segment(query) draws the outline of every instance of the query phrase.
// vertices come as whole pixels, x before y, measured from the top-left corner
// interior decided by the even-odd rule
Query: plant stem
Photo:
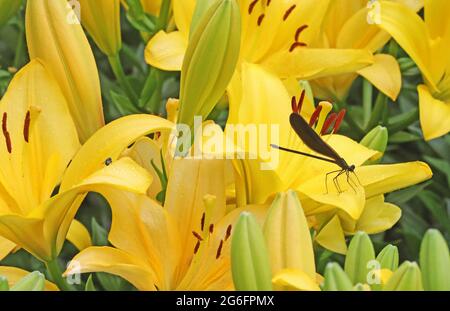
[[[51,277],[53,282],[57,285],[60,290],[67,291],[72,291],[73,289],[66,281],[62,276],[62,272],[59,266],[57,258],[54,259],[46,263],[46,267]]]
[[[368,80],[364,79],[363,82],[363,117],[364,115],[363,123],[365,126],[369,122],[372,111],[372,105],[373,87],[371,83]]]
[[[13,66],[14,68],[18,68],[20,66],[24,53],[24,47],[25,41],[24,34],[24,27],[23,25],[19,25],[19,33],[17,39],[18,40],[17,43],[15,51],[15,56],[13,62]]]
[[[138,98],[131,85],[126,78],[121,61],[119,56],[119,52],[116,55],[108,57],[109,62],[116,78],[119,83],[129,99],[130,99],[133,104],[136,105],[138,101]]]

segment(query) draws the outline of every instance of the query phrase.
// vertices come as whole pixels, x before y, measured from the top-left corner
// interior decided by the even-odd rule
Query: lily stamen
[[[204,229],[205,222],[205,218],[206,214],[204,213],[202,214],[201,223],[201,231],[205,230]]]
[[[305,24],[305,25],[300,26],[297,30],[295,36],[295,41],[298,42],[299,40],[299,38],[302,32],[309,27],[309,26]]]
[[[214,230],[214,224],[210,224],[209,229],[209,233],[212,234],[213,234]]]
[[[311,127],[315,126],[314,125],[317,121],[319,117],[322,110],[322,106],[320,104],[315,110],[310,119],[309,126]]]
[[[195,239],[196,237],[198,241],[203,241],[203,237],[202,239],[201,235],[194,231],[192,231],[192,233],[195,237]]]
[[[294,5],[291,6],[285,13],[283,17],[283,21],[286,21],[287,19],[296,7],[295,3]]]
[[[333,113],[329,115],[325,122],[321,131],[321,135],[325,135],[328,131],[332,123],[336,121],[338,115],[335,113]]]
[[[230,237],[231,235],[232,225],[230,224],[227,228],[225,239],[226,242]]]
[[[197,241],[197,242],[194,249],[194,255],[197,254],[198,251],[200,246],[200,241]]]
[[[29,140],[29,131],[31,119],[31,115],[29,110],[28,110],[25,117],[24,124],[24,129],[23,131],[24,139],[28,144]]]
[[[292,44],[289,50],[289,52],[293,52],[296,48],[300,47],[304,47],[307,46],[306,43],[300,42],[296,42]]]
[[[337,133],[340,128],[341,125],[344,118],[346,114],[346,110],[344,109],[340,111],[338,115],[333,129],[333,133]]]
[[[219,259],[220,257],[223,245],[223,240],[221,240],[219,246],[217,250],[216,257],[216,259]]]
[[[11,154],[12,152],[12,147],[10,135],[7,129],[7,113],[5,112],[3,113],[2,122],[2,129],[6,144],[8,152],[9,153]]]
[[[262,23],[264,19],[265,15],[266,14],[261,14],[258,18],[257,25],[260,26],[261,26]]]
[[[259,1],[260,0],[255,0],[251,3],[250,4],[248,10],[248,14],[251,15],[255,6]]]

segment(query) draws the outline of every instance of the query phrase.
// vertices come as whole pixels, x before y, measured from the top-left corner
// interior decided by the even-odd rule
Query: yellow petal
[[[311,79],[340,74],[353,72],[372,64],[374,60],[372,54],[366,50],[324,49],[299,48],[291,52],[283,50],[269,57],[262,65],[271,72],[282,78],[295,77],[301,79]]]
[[[419,97],[420,115],[420,121],[424,136],[426,140],[431,140],[437,138],[446,134],[450,131],[450,103],[446,103],[440,100],[435,98],[430,94],[430,90],[424,85],[419,85],[418,88]]]
[[[287,288],[289,290],[314,291],[320,291],[320,288],[315,281],[315,280],[310,278],[307,274],[300,270],[286,269],[276,274],[272,280],[272,283],[276,286]]]
[[[104,125],[99,77],[94,57],[86,37],[74,11],[68,6],[66,0],[32,0],[27,2],[26,15],[26,34],[30,57],[42,59],[59,84],[68,104],[69,109],[75,122],[81,142],[85,142],[95,131]]]
[[[428,81],[435,87],[434,82],[432,82],[440,78],[430,70],[431,53],[429,43],[430,45],[430,36],[423,20],[412,10],[408,9],[403,4],[386,1],[380,1],[381,24],[379,26],[390,34],[410,56],[418,66]]]
[[[187,46],[187,40],[180,31],[176,31],[168,33],[160,30],[148,43],[145,50],[145,60],[150,65],[157,68],[168,71],[181,71],[182,66]]]
[[[0,261],[10,254],[13,249],[14,249],[16,245],[12,242],[2,237],[0,237]]]
[[[449,1],[443,0],[424,0],[425,7],[424,12],[425,18],[425,22],[429,31],[431,38],[435,39],[444,35],[449,29],[449,22],[446,14],[450,11],[450,5]]]
[[[375,61],[373,65],[364,68],[358,71],[358,73],[369,81],[382,92],[393,100],[395,101],[401,89],[402,80],[401,75],[400,68],[395,58],[390,55],[384,54],[378,54],[373,57]]]
[[[334,216],[318,233],[315,238],[315,241],[325,248],[337,253],[342,254],[346,254],[347,250],[347,246],[345,240],[345,236],[338,216]]]
[[[104,166],[105,160],[110,158],[114,162],[127,147],[139,138],[148,134],[161,131],[172,131],[173,123],[162,118],[150,115],[133,115],[121,118],[110,123],[95,133],[91,139],[87,141],[73,159],[64,176],[61,186],[61,190],[64,191],[77,184],[83,179]]]
[[[9,287],[10,287],[14,286],[17,282],[30,273],[31,272],[14,267],[0,266],[0,275],[5,277],[8,279]],[[45,283],[45,290],[48,291],[58,291],[58,287],[54,284],[46,280]]]
[[[8,209],[13,212],[22,213],[27,213],[50,197],[55,187],[59,182],[70,160],[79,148],[77,133],[64,98],[54,78],[47,72],[42,63],[37,60],[33,60],[19,71],[11,82],[0,104],[0,115],[5,117],[4,124],[10,136],[11,153],[8,153],[6,139],[2,136],[0,140],[0,182],[4,190],[2,194],[3,199],[7,200]],[[25,122],[29,111],[29,123]],[[28,135],[24,134],[28,127]]]
[[[157,203],[144,195],[140,195],[118,190],[112,189],[103,193],[110,204],[112,211],[112,222],[109,237],[110,242],[116,247],[141,260],[148,263],[152,270],[155,276],[154,284],[161,290],[170,289],[174,287],[174,276],[175,270],[180,260],[181,250],[180,236],[178,232],[177,224],[167,211]]]
[[[106,55],[111,56],[115,55],[121,48],[122,44],[121,38],[120,17],[120,0],[99,0],[95,1],[85,0],[78,0],[81,8],[81,15],[80,15],[82,24],[87,30],[94,40],[97,45]]]
[[[178,28],[185,38],[188,38],[190,29],[191,22],[194,12],[196,0],[173,0],[172,3],[173,7],[173,11],[175,22]]]
[[[125,279],[135,286],[138,290],[156,290],[155,285],[155,278],[153,273],[146,263],[136,258],[124,251],[110,247],[89,247],[78,254],[73,258],[63,275],[66,276],[79,273],[100,272],[105,272],[119,276]]]
[[[360,181],[364,186],[367,198],[369,198],[381,194],[387,193],[414,185],[432,178],[432,172],[430,168],[426,163],[420,162],[408,162],[404,163],[387,165],[377,165],[363,166],[357,169],[356,173]]]
[[[84,225],[78,221],[77,220],[73,220],[70,226],[69,230],[67,234],[67,240],[68,240],[77,247],[77,249],[81,251],[82,250],[88,247],[92,246],[92,243],[90,235],[88,231]]]

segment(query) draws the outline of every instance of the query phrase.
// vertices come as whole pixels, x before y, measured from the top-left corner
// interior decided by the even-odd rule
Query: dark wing
[[[290,116],[290,124],[297,134],[305,144],[307,146],[312,150],[322,155],[338,161],[341,159],[340,155],[319,136],[299,114],[293,113]]]

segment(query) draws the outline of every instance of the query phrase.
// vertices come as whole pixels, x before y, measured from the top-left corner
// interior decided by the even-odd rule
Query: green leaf
[[[136,114],[141,112],[133,105],[133,104],[127,96],[120,94],[113,90],[110,91],[112,101],[114,105],[117,109],[122,115]]]
[[[105,246],[109,245],[108,240],[108,233],[103,227],[98,224],[95,218],[92,218],[91,223],[92,239],[93,245],[98,246]]]
[[[7,278],[3,276],[0,276],[0,292],[3,291],[9,291],[9,286]]]
[[[441,199],[438,195],[430,191],[422,191],[418,196],[420,200],[424,203],[425,207],[430,211],[436,221],[448,232],[450,232],[450,218],[445,208],[445,204],[446,202]]]
[[[401,131],[394,134],[389,137],[389,143],[394,144],[399,144],[413,142],[419,141],[423,139],[423,138],[418,135],[411,133],[403,131]]]
[[[450,187],[450,164],[448,161],[440,159],[427,156],[424,156],[425,160],[433,167],[441,172],[446,175],[448,184]]]
[[[88,279],[85,286],[85,291],[97,291],[93,282],[93,278],[92,274],[91,274]]]
[[[434,182],[430,181],[427,181],[427,182],[414,186],[404,189],[396,191],[392,193],[387,196],[386,201],[392,202],[393,203],[399,205],[403,204],[409,201],[415,197],[427,187]]]

